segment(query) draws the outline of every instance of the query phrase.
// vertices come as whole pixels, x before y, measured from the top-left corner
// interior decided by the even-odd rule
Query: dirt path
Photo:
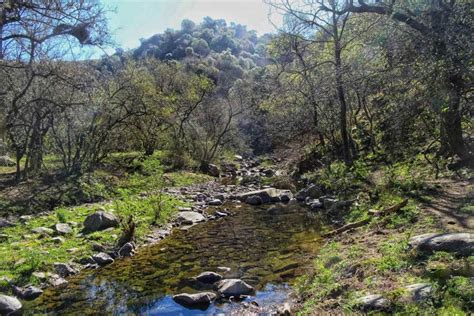
[[[455,231],[474,231],[474,213],[464,213],[460,211],[461,207],[467,203],[474,203],[474,180],[465,181],[446,179],[441,179],[429,183],[435,188],[429,190],[428,194],[431,200],[427,201],[423,201],[421,208],[423,212],[428,212],[436,216],[439,220],[440,228],[444,230]]]

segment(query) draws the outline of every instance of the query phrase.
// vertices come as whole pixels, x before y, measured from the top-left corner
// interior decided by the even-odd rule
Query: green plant
[[[57,209],[55,213],[57,218],[60,223],[66,223],[67,221],[68,212],[64,209],[60,208],[61,209]]]

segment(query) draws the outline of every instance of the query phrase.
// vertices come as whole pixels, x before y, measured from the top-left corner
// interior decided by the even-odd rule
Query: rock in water
[[[116,216],[110,213],[99,211],[87,216],[84,222],[84,230],[88,232],[92,232],[106,229],[110,227],[115,227],[119,225],[119,222]]]
[[[259,205],[263,204],[262,198],[260,196],[256,195],[252,195],[252,196],[247,197],[245,201],[247,204],[254,205]]]
[[[0,294],[0,315],[10,315],[18,312],[21,310],[22,306],[21,302],[16,298],[11,296]]]
[[[221,275],[214,272],[209,271],[205,271],[207,272],[204,272],[195,277],[196,280],[203,283],[213,284],[214,283],[221,280],[222,278],[222,276]]]
[[[217,283],[217,288],[219,293],[226,297],[235,296],[239,296],[249,294],[253,292],[254,288],[245,282],[239,279],[224,279],[226,280],[222,280]]]
[[[114,260],[110,255],[109,255],[105,253],[99,253],[97,254],[92,256],[92,257],[97,264],[101,265],[101,266],[109,264],[115,261]]]
[[[457,254],[467,256],[474,254],[474,233],[432,233],[430,234],[425,234],[412,237],[409,241],[409,246],[420,251],[425,252],[443,251]]]
[[[173,300],[177,303],[187,307],[206,306],[207,306],[216,298],[216,294],[211,292],[200,292],[202,293],[192,294],[184,293],[178,294],[173,296]]]
[[[63,223],[59,223],[57,224],[56,224],[54,228],[55,228],[56,232],[61,235],[71,234],[73,232],[71,228],[68,224]]]
[[[33,300],[40,296],[43,292],[42,290],[36,287],[30,285],[24,288],[14,287],[13,286],[13,290],[14,294],[25,300]]]
[[[390,301],[389,301],[380,295],[376,294],[375,295],[371,295],[365,296],[360,298],[356,300],[358,306],[363,310],[367,311],[372,310],[388,310],[390,307]]]

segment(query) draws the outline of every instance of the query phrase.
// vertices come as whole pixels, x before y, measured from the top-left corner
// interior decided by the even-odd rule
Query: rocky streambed
[[[69,283],[66,288],[59,289],[49,288],[40,297],[24,306],[25,314],[44,313],[59,313],[70,314],[80,310],[82,315],[95,314],[99,311],[106,313],[140,313],[165,315],[215,313],[240,314],[244,309],[261,312],[276,310],[288,301],[294,281],[311,266],[311,260],[317,253],[320,243],[320,225],[318,219],[306,208],[294,202],[254,206],[243,203],[223,205],[234,215],[226,216],[181,230],[177,229],[168,237],[153,245],[141,248],[135,256],[121,260],[95,270],[84,270],[68,279]],[[240,280],[252,288],[243,296],[223,295],[222,284],[220,290],[214,285],[196,281],[196,276],[206,271],[215,271],[221,275],[225,284],[235,282],[226,280]],[[196,306],[184,306],[172,299],[175,294],[189,294],[204,293],[203,297],[211,297],[212,303]]]

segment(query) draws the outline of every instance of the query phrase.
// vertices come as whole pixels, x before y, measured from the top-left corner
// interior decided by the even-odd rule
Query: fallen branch
[[[351,229],[358,228],[367,224],[371,221],[372,217],[370,217],[363,220],[355,222],[350,223],[339,228],[322,235],[324,237],[330,237],[341,233]],[[378,211],[370,212],[371,215],[376,216],[384,216],[398,211],[407,205],[408,201],[408,199],[406,199],[400,203],[383,210],[382,211]]]

